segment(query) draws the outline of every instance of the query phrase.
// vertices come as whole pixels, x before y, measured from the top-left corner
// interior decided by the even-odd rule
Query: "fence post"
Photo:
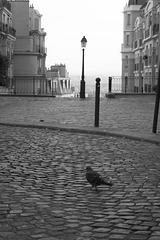
[[[104,95],[108,98],[115,98],[115,94],[113,93],[112,92],[112,77],[109,77],[108,84],[108,93],[107,93]]]
[[[128,78],[129,77],[125,77],[125,94],[127,90]]]
[[[141,87],[141,91],[143,94],[143,77],[140,79],[142,80]]]
[[[112,91],[112,77],[109,77],[109,93],[113,92]]]
[[[52,94],[53,97],[53,81],[51,81]]]
[[[33,78],[33,95],[35,95],[35,78]]]
[[[17,92],[16,85],[16,80],[18,79],[14,78],[14,94],[15,96]]]
[[[95,100],[95,127],[99,127],[99,112],[100,98],[100,83],[101,79],[100,78],[96,78],[96,85]]]

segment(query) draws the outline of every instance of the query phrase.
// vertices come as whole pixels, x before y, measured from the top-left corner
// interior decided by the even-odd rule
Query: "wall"
[[[29,36],[29,1],[22,1],[15,0],[17,1],[11,1],[11,9],[13,17],[13,26],[16,30],[16,36]]]
[[[29,52],[33,51],[33,37],[23,37],[19,38],[17,37],[16,41],[14,47],[15,45],[15,51],[21,51],[25,52],[25,51]]]
[[[15,62],[14,68],[15,67],[14,71],[14,75],[21,75],[26,76],[37,75],[37,56],[31,55],[33,56],[27,55],[17,55],[17,54],[14,56]]]

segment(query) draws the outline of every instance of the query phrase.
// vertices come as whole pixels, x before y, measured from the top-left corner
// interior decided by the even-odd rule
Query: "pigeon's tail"
[[[100,185],[106,185],[111,186],[114,185],[110,182],[108,182],[103,179],[101,179]]]

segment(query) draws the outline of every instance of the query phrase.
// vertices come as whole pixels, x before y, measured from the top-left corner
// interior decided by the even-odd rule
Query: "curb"
[[[0,122],[0,126],[20,127],[27,128],[47,129],[53,130],[56,131],[61,131],[73,133],[90,134],[102,136],[109,136],[121,138],[125,138],[131,140],[132,140],[149,143],[160,145],[160,135],[151,133],[150,134],[142,133],[131,132],[125,131],[126,132],[112,129],[105,129],[90,127],[78,126],[62,125],[58,124],[54,125],[49,123],[41,122],[35,124],[31,123],[8,123]]]

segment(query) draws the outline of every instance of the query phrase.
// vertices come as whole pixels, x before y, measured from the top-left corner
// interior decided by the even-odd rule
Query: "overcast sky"
[[[46,64],[47,68],[56,63],[65,63],[68,71],[72,76],[74,74],[81,75],[82,63],[82,51],[80,41],[84,35],[87,39],[88,43],[85,52],[85,75],[108,75],[121,76],[121,47],[123,36],[123,10],[128,0],[74,0],[47,0],[43,1],[37,0],[30,0],[30,4],[33,4],[35,9],[39,10],[42,15],[42,26],[47,34],[46,38],[47,56]]]

